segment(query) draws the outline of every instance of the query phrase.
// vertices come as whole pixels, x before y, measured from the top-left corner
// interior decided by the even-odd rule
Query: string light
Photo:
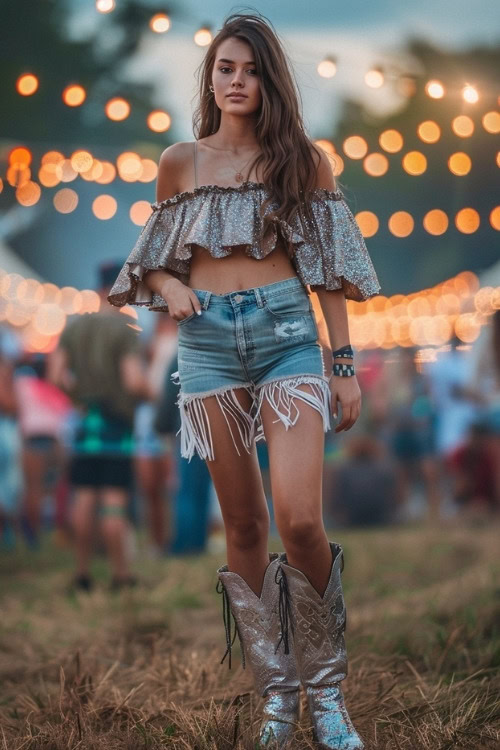
[[[317,67],[317,71],[320,76],[326,78],[331,78],[335,76],[337,69],[337,65],[336,60],[333,56],[328,56],[318,63]]]
[[[156,13],[150,20],[149,25],[152,31],[156,33],[164,33],[168,31],[171,27],[171,22],[169,17],[164,13]]]

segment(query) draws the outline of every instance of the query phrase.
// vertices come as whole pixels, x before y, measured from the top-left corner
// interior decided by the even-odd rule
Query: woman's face
[[[229,114],[240,115],[248,115],[254,113],[260,106],[262,99],[259,79],[254,62],[252,48],[246,43],[232,36],[219,44],[217,50],[212,75],[212,82],[216,104],[220,109]],[[244,95],[241,99],[232,98],[228,95],[237,92]]]

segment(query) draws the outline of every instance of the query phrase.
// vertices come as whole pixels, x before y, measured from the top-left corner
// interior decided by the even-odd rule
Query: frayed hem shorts
[[[240,456],[234,435],[237,428],[244,448],[250,453],[255,442],[265,438],[260,413],[265,398],[287,429],[296,423],[299,413],[294,401],[299,399],[313,407],[322,415],[324,433],[330,428],[330,396],[329,378],[326,374],[312,304],[304,287],[297,276],[274,283],[220,295],[207,290],[192,289],[201,303],[202,315],[194,313],[178,322],[178,370],[170,378],[181,388],[177,399],[181,420],[181,456],[190,460],[196,450],[202,459],[215,460],[212,434],[203,398],[215,396],[227,422],[236,450]],[[234,392],[237,388],[246,388],[252,397],[252,408],[249,413],[243,409]],[[297,388],[302,383],[310,384],[310,392]]]

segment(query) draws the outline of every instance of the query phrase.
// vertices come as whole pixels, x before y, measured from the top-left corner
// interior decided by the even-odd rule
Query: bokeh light
[[[38,90],[39,84],[38,78],[34,74],[27,73],[19,77],[16,82],[16,89],[20,95],[25,96],[29,96],[34,94]]]
[[[410,151],[403,156],[402,163],[404,170],[410,175],[417,176],[425,172],[427,168],[427,160],[424,154],[418,151]]]
[[[331,78],[335,76],[337,69],[336,60],[332,57],[327,57],[318,63],[317,67],[317,71],[320,76],[324,78]]]
[[[443,84],[438,80],[432,79],[426,83],[425,87],[425,91],[427,95],[431,98],[435,99],[439,99],[444,97],[445,91]]]
[[[357,213],[355,217],[362,234],[365,238],[374,236],[377,232],[379,228],[379,221],[377,215],[370,211],[361,211]]]
[[[491,226],[496,230],[500,230],[500,206],[496,206],[491,210],[489,218]]]
[[[101,13],[107,13],[112,12],[115,8],[115,0],[96,0],[96,10]]]
[[[31,206],[35,204],[39,201],[41,194],[41,188],[39,184],[30,180],[19,186],[16,190],[16,197],[19,203],[24,206]]]
[[[166,112],[162,110],[155,110],[150,113],[147,118],[147,124],[150,129],[155,132],[163,132],[167,131],[170,127],[171,123],[171,119],[170,115]]]
[[[115,97],[108,101],[105,106],[105,112],[108,118],[114,121],[123,121],[130,115],[130,105],[126,100],[120,97]]]
[[[141,201],[137,201],[131,206],[130,211],[130,217],[133,223],[139,226],[143,226],[151,214],[152,209],[150,203],[146,201],[142,200]]]
[[[469,137],[473,134],[474,130],[474,123],[472,119],[468,116],[464,115],[456,116],[452,121],[452,130],[457,136],[462,137]]]
[[[344,140],[343,145],[344,152],[350,159],[362,159],[367,153],[368,149],[368,145],[365,139],[360,136],[350,136]]]
[[[461,152],[456,152],[449,157],[448,162],[448,168],[454,175],[458,176],[462,176],[467,175],[470,171],[472,166],[472,162],[468,154]]]
[[[67,188],[63,188],[55,193],[53,200],[54,206],[59,213],[67,214],[73,212],[77,207],[79,198],[77,193],[73,189]]]
[[[445,212],[439,209],[433,209],[426,213],[423,219],[423,225],[427,232],[432,235],[442,235],[447,229],[449,224],[449,220]]]
[[[479,95],[477,89],[473,86],[467,83],[462,90],[462,96],[465,102],[470,103],[476,103],[479,99]]]
[[[441,135],[441,130],[439,126],[435,121],[428,120],[419,124],[417,128],[417,133],[419,137],[423,142],[428,143],[436,143],[439,139]]]
[[[412,233],[414,226],[414,219],[407,211],[397,211],[389,218],[388,225],[390,231],[394,236],[401,237],[405,237]]]
[[[163,13],[156,13],[150,20],[149,25],[152,31],[156,33],[164,33],[168,31],[171,26],[171,22],[167,14]]]
[[[401,150],[404,144],[403,136],[400,132],[394,129],[389,129],[382,132],[379,137],[379,143],[381,147],[386,151],[390,153],[395,153]]]
[[[455,223],[458,230],[465,234],[469,234],[474,232],[479,228],[480,222],[480,218],[478,213],[475,209],[468,207],[462,209],[456,214]]]
[[[482,123],[483,127],[487,132],[492,134],[496,134],[500,132],[500,112],[492,111],[485,114],[482,118]]]
[[[212,34],[208,26],[203,26],[195,32],[194,37],[194,41],[196,45],[203,47],[207,46],[211,43],[212,39]]]
[[[377,152],[366,155],[363,164],[366,173],[373,177],[379,177],[384,175],[388,172],[389,164],[387,157],[384,154]]]
[[[66,87],[63,92],[62,95],[63,102],[68,106],[75,107],[79,106],[85,101],[86,97],[86,93],[85,89],[81,86],[77,84],[71,84]]]
[[[382,68],[373,68],[366,72],[364,78],[365,84],[371,88],[376,89],[382,87],[384,83],[384,76]]]
[[[114,216],[117,210],[117,202],[114,197],[106,194],[103,194],[94,199],[92,206],[92,210],[97,219],[104,220],[109,220]]]

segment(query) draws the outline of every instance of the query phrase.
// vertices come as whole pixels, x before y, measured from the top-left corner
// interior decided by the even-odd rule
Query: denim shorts
[[[254,442],[265,438],[259,411],[265,397],[287,429],[296,422],[299,414],[293,400],[299,399],[322,413],[324,432],[330,429],[330,399],[329,378],[326,374],[313,307],[306,290],[297,276],[277,282],[221,295],[202,289],[192,289],[200,301],[202,314],[193,313],[178,322],[178,371],[170,377],[181,388],[177,399],[181,420],[181,456],[190,459],[196,450],[201,458],[214,460],[214,446],[207,413],[202,400],[208,396],[215,396],[225,415],[238,455],[239,451],[234,438],[236,428],[248,453],[252,450]],[[250,412],[244,410],[235,396],[234,389],[245,388],[253,398]],[[308,382],[310,390],[297,387]]]

